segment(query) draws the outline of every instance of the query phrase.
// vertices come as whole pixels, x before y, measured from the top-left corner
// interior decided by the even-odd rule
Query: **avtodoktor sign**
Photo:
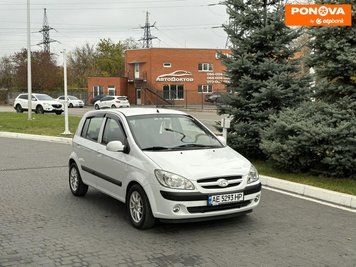
[[[333,4],[326,5],[312,4],[308,4],[304,5],[300,4],[287,4],[285,7],[285,24],[288,26],[352,26],[352,4],[339,4],[341,5]]]

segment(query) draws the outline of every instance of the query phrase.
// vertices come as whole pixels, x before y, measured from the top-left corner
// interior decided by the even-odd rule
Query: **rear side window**
[[[102,117],[93,117],[91,118],[87,118],[84,124],[81,135],[84,138],[97,142],[98,140],[100,128],[102,124],[104,118]]]
[[[26,95],[21,95],[20,94],[19,99],[23,99],[27,100],[28,98],[28,96]]]

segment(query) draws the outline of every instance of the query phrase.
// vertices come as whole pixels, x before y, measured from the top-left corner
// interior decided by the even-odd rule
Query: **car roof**
[[[148,108],[134,107],[132,108],[110,109],[91,111],[88,112],[88,115],[92,113],[120,113],[127,117],[132,116],[141,115],[160,114],[172,114],[187,115],[187,113],[175,110],[158,108]]]

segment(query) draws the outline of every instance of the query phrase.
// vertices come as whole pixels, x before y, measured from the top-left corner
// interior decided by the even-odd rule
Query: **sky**
[[[146,18],[146,12],[149,12],[149,20],[151,24],[155,23],[155,27],[151,28],[151,34],[158,38],[153,41],[153,47],[186,48],[225,48],[227,36],[221,26],[229,21],[225,5],[219,4],[219,0],[97,0],[0,0],[0,57],[9,56],[27,46],[27,1],[30,1],[31,51],[43,49],[37,44],[42,42],[42,35],[39,31],[43,24],[44,8],[47,9],[48,25],[55,29],[50,31],[50,38],[59,42],[51,43],[51,52],[58,55],[65,49],[70,51],[87,43],[95,45],[102,39],[110,39],[115,42],[131,38],[138,40],[142,38],[144,31],[139,27],[144,26]]]

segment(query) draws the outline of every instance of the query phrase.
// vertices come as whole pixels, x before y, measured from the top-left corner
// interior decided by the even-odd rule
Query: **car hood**
[[[209,177],[236,175],[246,175],[249,171],[251,164],[247,159],[229,147],[223,147],[225,148],[209,149],[183,150],[177,151],[144,151],[144,153],[162,169],[185,177],[194,180]]]
[[[52,105],[53,104],[57,104],[58,106],[58,104],[62,105],[62,103],[56,100],[43,100],[45,101],[41,101],[44,105],[45,103],[48,104]]]

